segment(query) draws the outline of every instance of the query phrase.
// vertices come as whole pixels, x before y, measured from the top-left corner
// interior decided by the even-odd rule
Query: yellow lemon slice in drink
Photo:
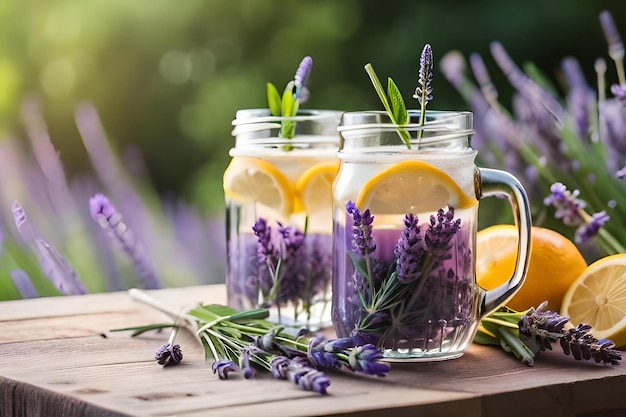
[[[319,164],[305,171],[295,184],[294,190],[297,198],[294,212],[305,211],[309,214],[325,211],[332,214],[332,186],[339,168],[339,161]]]
[[[355,204],[361,210],[369,209],[373,214],[416,213],[432,212],[445,207],[464,208],[475,204],[477,199],[468,197],[453,179],[447,174],[431,164],[421,161],[408,160],[397,163],[374,176],[363,186]]]
[[[564,296],[560,314],[569,317],[572,323],[576,325],[582,323],[592,325],[592,335],[599,339],[610,339],[620,348],[626,347],[626,254],[619,254],[605,257],[591,264],[570,287]]]
[[[253,201],[266,206],[285,216],[291,215],[294,207],[295,196],[291,182],[276,166],[269,162],[261,159],[246,157],[234,157],[224,173],[223,185],[225,196],[241,203],[248,203]]]

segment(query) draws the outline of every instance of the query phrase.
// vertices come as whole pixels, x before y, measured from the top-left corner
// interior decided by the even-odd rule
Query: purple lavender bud
[[[182,361],[183,357],[182,351],[180,345],[177,344],[173,345],[170,343],[166,343],[157,350],[155,354],[155,359],[157,363],[164,366],[173,365],[177,365]]]
[[[607,10],[603,10],[599,16],[601,25],[606,39],[609,46],[609,56],[615,60],[623,59],[624,55],[624,45],[611,13]]]
[[[595,362],[600,363],[617,365],[622,358],[621,353],[614,349],[615,345],[612,341],[606,339],[598,340],[590,334],[591,326],[586,324],[579,324],[577,327],[567,330],[560,340],[560,344],[563,351],[567,355],[571,355],[577,360],[585,360],[594,359]]]
[[[621,104],[626,106],[626,86],[621,86],[617,84],[613,84],[610,88],[611,91],[614,95],[620,102]]]
[[[300,103],[304,103],[308,98],[309,94],[307,89],[303,89],[308,79],[313,63],[313,59],[309,56],[305,56],[301,62],[298,68],[294,77],[294,99],[299,99]]]
[[[92,218],[105,230],[107,230],[111,239],[118,241],[121,245],[123,250],[131,259],[139,277],[143,283],[146,289],[156,289],[161,287],[160,280],[157,276],[155,269],[151,261],[146,254],[142,245],[136,241],[134,234],[123,221],[122,215],[118,212],[105,195],[101,194],[96,194],[89,200],[89,205]]]
[[[292,361],[288,357],[282,356],[276,356],[271,359],[270,364],[271,369],[273,374],[276,379],[288,379],[288,368]]]
[[[24,270],[20,269],[10,270],[9,274],[15,286],[23,299],[32,298],[37,298],[39,295],[37,291],[33,285],[31,280],[28,274]]]
[[[32,226],[28,220],[27,216],[24,209],[18,201],[14,201],[11,208],[15,223],[21,238],[22,238],[23,242],[28,243],[32,242],[36,236]]]
[[[394,253],[397,259],[397,279],[404,284],[412,282],[418,279],[422,276],[421,266],[425,252],[418,223],[418,217],[409,212],[404,219],[404,227],[400,238],[395,248]]]
[[[327,375],[322,372],[312,368],[308,368],[305,372],[301,371],[299,376],[297,379],[298,384],[302,389],[309,390],[322,394],[326,394],[328,386],[330,386],[331,382]]]
[[[391,369],[389,365],[378,361],[378,360],[383,358],[382,353],[374,344],[367,344],[365,345],[356,347],[351,350],[349,357],[349,364],[352,370],[378,376],[385,376]]]
[[[212,370],[214,374],[217,373],[220,380],[225,380],[228,378],[228,372],[234,372],[239,371],[239,367],[233,361],[227,360],[217,360],[212,365]]]
[[[35,238],[35,244],[40,265],[44,273],[57,288],[65,295],[81,295],[87,292],[77,273],[67,259],[61,255],[57,249],[43,238]]]
[[[337,352],[357,346],[356,342],[354,337],[345,337],[343,338],[333,339],[329,340],[328,339],[323,348],[327,351],[333,352]]]
[[[563,183],[556,183],[552,184],[550,188],[551,194],[544,199],[544,205],[549,206],[553,206],[557,209],[555,213],[555,218],[561,219],[565,225],[571,226],[575,226],[579,225],[584,221],[580,211],[585,208],[586,204],[584,201],[577,198],[579,194],[579,190],[569,191]]]
[[[375,252],[376,246],[373,241],[372,234],[372,225],[374,218],[368,208],[361,214],[359,210],[353,202],[349,201],[346,206],[346,210],[348,214],[352,215],[353,219],[353,228],[352,232],[353,236],[353,247],[356,252],[361,255],[367,255]]]
[[[479,54],[473,53],[475,54],[471,54],[469,58],[471,67],[474,75],[485,97],[489,100],[496,100],[498,96],[497,90],[492,82],[490,77],[486,66],[482,58]]]
[[[243,370],[243,374],[245,379],[250,379],[254,375],[254,371],[250,364],[250,355],[258,351],[258,348],[251,346],[247,346],[242,349],[242,353],[240,359],[240,366]]]
[[[626,165],[621,169],[619,170],[615,173],[616,177],[622,180],[625,180],[626,182]]]
[[[427,250],[434,258],[436,263],[442,262],[452,256],[449,252],[451,247],[451,242],[460,227],[461,219],[454,219],[454,209],[450,208],[446,213],[443,209],[439,209],[436,216],[431,214],[430,219],[430,224],[424,235],[424,240]]]
[[[294,82],[298,88],[304,85],[307,78],[309,74],[313,64],[313,59],[309,56],[305,56],[300,63],[298,68],[294,77]]]
[[[279,228],[279,232],[283,239],[282,244],[284,248],[283,255],[283,261],[287,260],[294,257],[296,253],[302,244],[305,236],[300,230],[288,226],[284,227],[280,222],[278,222]]]
[[[420,66],[418,80],[418,85],[413,96],[415,98],[422,104],[426,104],[433,99],[432,94],[433,89],[431,84],[433,77],[434,60],[431,46],[427,43],[424,47],[420,57]],[[425,103],[421,103],[424,98]]]
[[[610,220],[610,216],[604,211],[600,211],[593,214],[589,222],[578,227],[575,234],[575,242],[580,243],[586,242],[596,236],[600,229],[604,224]]]
[[[254,234],[258,239],[258,258],[260,263],[265,263],[269,257],[271,259],[274,255],[274,247],[271,241],[271,227],[268,226],[266,220],[262,218],[258,218],[255,224],[252,228]]]

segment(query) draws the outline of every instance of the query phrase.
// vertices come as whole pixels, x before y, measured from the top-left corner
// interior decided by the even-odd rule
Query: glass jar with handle
[[[385,359],[391,361],[417,361],[449,359],[461,356],[473,338],[480,320],[509,299],[523,283],[528,263],[531,226],[530,207],[526,194],[518,180],[507,172],[475,167],[476,151],[469,146],[472,135],[472,113],[466,112],[426,111],[424,124],[418,111],[409,111],[409,123],[401,126],[392,123],[385,112],[344,112],[339,128],[342,144],[338,154],[341,164],[333,191],[333,297],[332,318],[338,337],[356,337],[360,343],[373,343],[382,349]],[[484,290],[475,283],[475,247],[479,199],[489,196],[509,198],[519,232],[518,258],[515,272],[505,285],[490,291]],[[406,137],[410,137],[410,146],[406,145]]]

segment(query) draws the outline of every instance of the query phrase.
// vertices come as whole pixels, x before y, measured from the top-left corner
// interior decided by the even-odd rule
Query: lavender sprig
[[[357,317],[355,327],[352,331],[352,336],[366,342],[385,340],[385,335],[408,328],[424,320],[426,314],[430,314],[423,301],[425,287],[430,280],[433,287],[445,286],[447,282],[455,282],[456,275],[451,269],[442,268],[444,261],[450,258],[451,242],[461,225],[460,219],[454,219],[454,209],[439,210],[436,215],[432,215],[425,233],[421,230],[418,217],[410,213],[404,216],[404,226],[394,250],[394,261],[390,264],[376,257],[376,246],[372,236],[372,225],[374,218],[366,209],[362,215],[353,202],[348,202],[346,206],[347,213],[352,216],[353,253],[349,253],[355,270],[353,279],[356,292],[354,300]]]
[[[121,246],[123,250],[131,259],[139,277],[146,289],[156,289],[161,287],[160,280],[152,263],[148,257],[141,243],[136,240],[132,231],[123,221],[122,215],[118,212],[106,196],[102,194],[97,194],[89,200],[89,205],[92,218],[105,230],[107,231],[111,239],[117,241]]]
[[[433,99],[432,92],[433,91],[432,84],[434,60],[431,45],[427,44],[424,47],[420,57],[420,65],[418,81],[418,85],[413,96],[415,98],[420,102],[420,114],[419,125],[422,126],[425,124],[426,117],[426,105]],[[418,134],[418,139],[421,139],[423,132],[421,129]]]
[[[569,322],[569,318],[547,309],[547,302],[543,302],[538,307],[519,312],[503,307],[482,320],[481,325],[474,341],[483,344],[501,345],[505,351],[513,353],[524,363],[530,366],[536,364],[534,359],[539,352],[553,349],[552,345],[558,343],[565,355],[570,355],[577,360],[593,360],[599,363],[617,365],[622,358],[621,353],[615,349],[615,344],[611,341],[606,339],[598,340],[590,333],[591,326],[579,323],[576,327],[565,330],[565,326]]]
[[[351,338],[335,339],[328,339],[322,336],[305,337],[305,332],[288,330],[267,320],[270,310],[262,309],[238,311],[225,306],[212,304],[199,306],[181,315],[186,321],[185,327],[194,332],[204,347],[206,360],[212,362],[212,370],[221,379],[226,379],[231,375],[242,371],[244,379],[252,378],[258,370],[272,373],[276,379],[289,380],[303,389],[325,394],[330,383],[326,371],[343,370],[382,377],[390,371],[389,365],[379,362],[383,355],[373,346],[359,346],[356,339]],[[132,290],[128,293],[134,298],[162,311],[176,319],[179,315],[142,291]],[[157,351],[157,359],[178,359],[174,355],[176,350],[171,335],[170,340]],[[133,337],[146,331],[162,328],[163,324],[116,330],[134,330]]]

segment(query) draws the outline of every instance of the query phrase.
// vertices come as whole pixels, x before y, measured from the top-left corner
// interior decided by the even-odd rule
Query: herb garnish
[[[308,99],[309,93],[305,85],[312,67],[313,61],[310,56],[305,56],[301,62],[297,70],[293,80],[288,83],[282,94],[282,99],[275,85],[267,81],[267,95],[268,105],[272,116],[283,117],[292,117],[297,115],[300,103],[304,103]],[[295,122],[291,121],[281,121],[281,138],[292,139],[295,135]]]
[[[392,122],[398,126],[397,130],[400,137],[409,150],[411,147],[411,134],[402,127],[409,123],[409,118],[407,109],[403,98],[397,86],[390,76],[388,82],[386,93],[371,63],[367,63],[364,67],[380,99]],[[426,105],[432,98],[433,61],[432,49],[430,45],[426,44],[421,54],[420,61],[420,67],[418,81],[418,85],[413,96],[420,102],[420,113],[419,126],[423,126],[425,122]],[[418,137],[418,143],[422,136],[422,130],[419,130]]]

